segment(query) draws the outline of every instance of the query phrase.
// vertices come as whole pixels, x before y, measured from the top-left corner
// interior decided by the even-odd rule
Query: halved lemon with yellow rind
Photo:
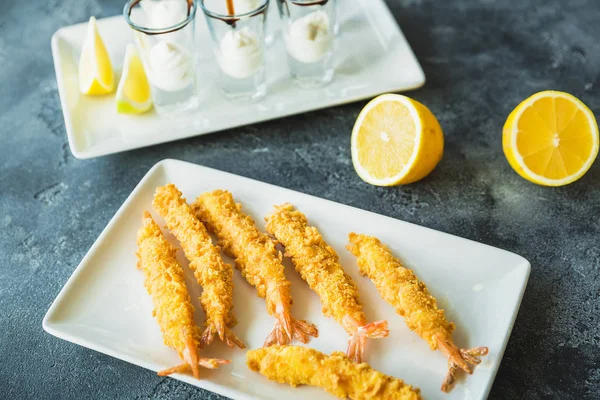
[[[517,173],[527,180],[544,186],[561,186],[574,182],[584,175],[594,162],[598,153],[600,139],[596,120],[591,110],[577,98],[567,93],[555,91],[544,91],[533,95],[518,105],[508,117],[503,130],[503,149],[508,162]]]
[[[128,44],[126,50],[123,72],[117,89],[116,100],[117,112],[125,114],[137,114],[146,112],[152,108],[151,92],[150,85],[141,60],[135,48],[132,44]]]
[[[101,95],[110,93],[114,91],[114,73],[109,55],[105,45],[101,37],[94,17],[91,17],[88,23],[88,28],[79,62],[79,88],[81,93],[87,95]]]
[[[353,129],[351,141],[352,160],[355,170],[364,181],[377,186],[390,186],[415,182],[428,175],[440,161],[443,155],[444,141],[442,129],[436,118],[427,107],[417,101],[402,95],[394,94],[385,94],[375,98],[365,106],[358,116]]]

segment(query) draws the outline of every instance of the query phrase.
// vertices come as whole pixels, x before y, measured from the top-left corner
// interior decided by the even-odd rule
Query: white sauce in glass
[[[248,26],[241,29],[228,31],[221,40],[220,45],[220,51],[217,52],[217,59],[219,66],[224,73],[234,78],[240,79],[249,77],[259,71],[263,64],[263,53],[261,44],[259,42],[258,37]]]
[[[183,45],[178,43],[178,32],[156,36],[159,41],[153,45],[148,54],[148,76],[152,85],[162,90],[170,92],[183,89],[192,81],[194,72],[193,57]],[[140,5],[147,14],[148,28],[157,29],[164,29],[179,24],[187,18],[187,2],[183,0],[142,0]]]
[[[193,78],[193,71],[192,58],[187,50],[181,46],[173,42],[163,41],[154,45],[150,51],[149,58],[150,69],[149,73],[149,77],[152,84],[162,90],[167,91],[175,91],[183,89],[190,83]]]
[[[315,11],[297,19],[289,26],[289,30],[284,37],[288,53],[296,60],[305,63],[311,63],[319,61],[331,51],[333,39],[330,29],[330,23],[328,15],[323,11]]]

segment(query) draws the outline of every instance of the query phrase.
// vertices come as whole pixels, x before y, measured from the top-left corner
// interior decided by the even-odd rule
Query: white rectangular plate
[[[143,210],[150,210],[155,187],[171,182],[177,185],[190,202],[200,193],[218,188],[229,189],[263,230],[263,219],[275,204],[290,202],[305,214],[337,252],[346,271],[358,284],[366,315],[369,320],[388,319],[391,332],[388,338],[369,341],[365,359],[375,368],[421,388],[425,399],[483,399],[487,396],[505,349],[530,271],[530,264],[520,256],[492,247],[408,223],[253,180],[181,161],[165,160],[154,166],[135,189],[104,230],[67,283],[47,313],[43,325],[46,331],[58,337],[155,371],[175,365],[179,362],[175,352],[164,345],[156,322],[152,317],[152,300],[144,289],[142,273],[136,269],[135,238]],[[375,235],[388,245],[428,286],[457,328],[454,337],[460,347],[489,346],[490,353],[467,380],[461,377],[452,394],[442,394],[439,389],[448,365],[441,353],[431,351],[426,343],[406,327],[402,319],[381,298],[371,282],[359,275],[355,258],[345,249],[347,234],[352,231]],[[292,388],[272,382],[246,368],[244,350],[228,348],[220,343],[213,343],[202,354],[234,360],[231,364],[214,371],[204,371],[201,381],[180,373],[175,378],[235,399],[333,399],[325,391],[309,387]],[[293,315],[316,324],[321,334],[308,345],[328,353],[346,348],[347,334],[338,324],[322,315],[318,298],[288,263],[285,273],[292,283]],[[239,321],[234,330],[250,349],[260,347],[274,322],[265,310],[265,303],[239,273],[234,272],[234,311]],[[199,296],[199,289],[183,257],[179,254],[186,271],[188,284],[194,301]],[[196,300],[196,321],[200,324],[205,318]],[[165,222],[158,216],[159,225]]]
[[[86,24],[79,24],[59,29],[52,38],[52,49],[59,91],[70,148],[75,157],[85,159],[194,136],[369,98],[385,92],[394,92],[417,88],[424,84],[425,76],[415,56],[383,0],[345,0],[340,8],[341,32],[337,39],[334,58],[336,76],[330,85],[321,89],[306,90],[298,88],[289,80],[283,41],[279,38],[267,52],[268,96],[257,104],[232,104],[224,99],[217,87],[217,67],[213,60],[210,37],[201,10],[197,12],[197,40],[199,52],[198,71],[198,83],[202,100],[198,112],[186,115],[160,116],[153,112],[142,116],[127,116],[116,113],[113,95],[98,97],[82,96],[78,89],[78,61],[86,30]],[[126,44],[133,41],[133,34],[122,16],[98,20],[99,28],[107,46],[116,71],[121,71]],[[274,26],[279,22],[274,10],[270,10],[270,21]],[[276,37],[280,36],[277,27],[273,27]]]

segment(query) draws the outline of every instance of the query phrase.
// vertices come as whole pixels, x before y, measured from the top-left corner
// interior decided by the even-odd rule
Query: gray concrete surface
[[[350,130],[363,102],[182,141],[86,161],[75,160],[68,149],[49,45],[51,35],[57,28],[86,20],[91,15],[106,17],[120,13],[123,0],[66,0],[26,1],[4,0],[0,4],[0,355],[0,398],[13,399],[220,398],[215,395],[55,338],[42,331],[42,316],[96,237],[142,176],[157,161],[169,157],[206,165],[437,229],[512,251],[530,259],[533,272],[490,399],[600,399],[600,161],[580,181],[563,188],[540,188],[520,178],[510,169],[501,150],[501,129],[507,114],[521,100],[541,89],[560,89],[578,96],[594,111],[600,111],[600,3],[595,0],[508,0],[497,2],[490,0],[388,0],[389,5],[428,75],[425,87],[410,94],[436,113],[445,131],[446,152],[438,168],[425,180],[406,187],[378,188],[363,183],[352,169],[349,146]]]

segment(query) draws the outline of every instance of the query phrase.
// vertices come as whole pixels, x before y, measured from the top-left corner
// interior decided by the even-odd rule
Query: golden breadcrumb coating
[[[384,300],[395,308],[398,314],[404,317],[407,326],[421,337],[427,341],[432,350],[437,349],[438,343],[436,339],[438,335],[445,337],[450,336],[455,327],[453,323],[447,321],[442,310],[438,309],[436,299],[428,291],[424,283],[420,282],[414,273],[409,269],[403,267],[398,260],[391,253],[389,249],[376,238],[360,234],[350,233],[349,238],[350,243],[347,247],[350,252],[356,256],[361,274],[369,277],[374,283]]]
[[[152,219],[149,213],[144,213],[143,226],[138,230],[137,241],[139,248],[137,255],[139,259],[138,266],[144,273],[145,277],[144,284],[148,292],[152,296],[155,308],[153,313],[162,331],[165,345],[174,348],[182,359],[186,346],[186,337],[191,337],[196,349],[199,344],[200,332],[193,318],[194,310],[185,281],[183,271],[175,257],[176,250],[165,240],[158,226]]]
[[[276,206],[273,214],[264,219],[267,221],[266,228],[285,248],[285,255],[291,257],[296,269],[302,277],[319,296],[321,300],[322,310],[325,315],[334,318],[351,336],[348,345],[347,355],[356,362],[361,361],[367,337],[374,338],[386,337],[389,333],[387,329],[387,321],[379,321],[368,324],[360,303],[358,289],[352,279],[344,271],[335,252],[324,240],[316,228],[308,225],[306,216],[300,212],[295,210],[291,204]]]
[[[153,315],[156,319],[161,330],[165,344],[177,351],[180,358],[184,360],[183,364],[158,372],[162,377],[176,372],[185,372],[191,369],[195,377],[199,379],[199,366],[215,370],[220,365],[229,363],[231,360],[200,358],[198,354],[200,339],[200,331],[193,318],[194,311],[185,281],[183,271],[175,256],[176,251],[164,238],[158,226],[153,220],[149,213],[145,211],[142,221],[142,225],[137,232],[138,253],[138,268],[143,271],[145,278],[144,284],[154,303]]]
[[[316,228],[307,225],[307,218],[300,211],[294,211],[292,204],[286,204],[275,207],[273,214],[267,217],[266,229],[271,234],[285,247],[285,255],[291,257],[296,269],[313,290],[320,296],[324,315],[332,317],[351,334],[355,332],[354,327],[346,326],[344,318],[350,316],[362,326],[367,322],[360,303],[358,290],[354,282],[344,271],[338,261],[338,257],[334,250],[325,242]]]
[[[259,296],[265,298],[268,314],[279,318],[286,335],[281,336],[283,332],[272,332],[276,336],[271,337],[281,344],[287,343],[294,336],[303,342],[308,340],[306,335],[317,336],[318,332],[313,325],[302,321],[293,319],[290,315],[292,300],[290,290],[290,283],[285,276],[281,253],[277,250],[273,241],[265,234],[259,231],[251,217],[243,213],[241,209],[241,204],[237,204],[229,191],[217,190],[200,195],[192,207],[196,215],[218,239],[225,252],[235,260],[235,265],[247,281],[256,288]],[[266,345],[271,344],[271,340],[267,339]]]
[[[165,219],[167,226],[180,243],[191,268],[199,284],[203,289],[200,300],[206,315],[206,328],[201,341],[203,346],[209,344],[216,333],[230,346],[237,345],[243,348],[243,343],[228,329],[234,326],[236,322],[232,312],[233,304],[232,291],[233,293],[232,268],[221,257],[219,248],[213,245],[212,240],[203,224],[197,219],[179,190],[172,183],[156,189],[153,206],[161,215]]]
[[[421,282],[411,270],[402,266],[399,260],[393,256],[389,248],[374,237],[361,234],[350,233],[347,249],[356,256],[361,274],[369,277],[373,282],[384,300],[396,309],[397,313],[404,317],[407,326],[427,342],[432,350],[439,349],[449,360],[449,371],[442,386],[443,391],[451,390],[457,369],[460,368],[468,373],[472,373],[470,364],[476,365],[480,362],[479,357],[487,354],[487,347],[480,347],[469,349],[459,349],[452,340],[452,333],[455,328],[455,324],[446,320],[443,310],[438,309],[436,300],[429,292],[425,284]]]
[[[283,289],[287,295],[284,300],[287,305],[292,303],[291,296],[289,291],[290,283],[285,276],[281,255],[277,250],[273,241],[266,235],[258,230],[252,218],[241,211],[241,204],[237,204],[229,192],[221,190],[217,190],[200,195],[192,206],[197,218],[204,222],[209,230],[217,235],[220,244],[228,255],[235,259],[235,264],[247,281],[256,288],[259,296],[267,299],[267,308],[270,315],[276,314],[275,308],[280,299],[267,297],[270,293],[268,287],[277,287]]]
[[[269,379],[294,386],[301,385],[309,385],[319,387],[339,398],[344,399],[349,398],[353,400],[414,400],[421,399],[418,389],[406,384],[401,380],[386,375],[373,369],[366,363],[359,364],[352,361],[341,352],[334,352],[329,356],[314,349],[295,346],[274,346],[247,351],[247,365],[252,370],[260,373]]]

